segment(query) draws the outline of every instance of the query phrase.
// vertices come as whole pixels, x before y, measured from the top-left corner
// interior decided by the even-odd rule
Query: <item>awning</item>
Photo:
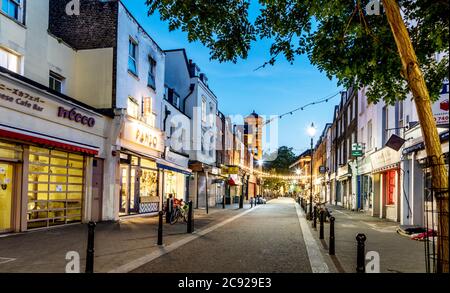
[[[372,171],[372,174],[381,173],[385,172],[386,171],[400,168],[400,163],[396,163],[392,164],[385,166],[381,168],[376,169]]]
[[[75,142],[71,142],[56,138],[50,139],[45,136],[41,134],[37,134],[34,136],[28,134],[6,130],[4,129],[0,129],[0,137],[3,137],[11,139],[23,141],[40,145],[53,148],[57,148],[72,152],[77,152],[86,154],[91,155],[98,155],[99,151],[98,148],[79,145],[78,146]]]
[[[235,176],[230,176],[229,181],[228,179],[228,184],[231,186],[242,186],[243,184],[238,176],[234,177]]]
[[[157,167],[160,169],[168,170],[171,171],[184,174],[187,175],[192,175],[192,171],[190,169],[182,167],[162,159],[158,159],[157,162]]]

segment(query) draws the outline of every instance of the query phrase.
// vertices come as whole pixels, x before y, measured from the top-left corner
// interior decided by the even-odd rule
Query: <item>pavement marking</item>
[[[161,247],[157,250],[151,253],[130,262],[108,272],[111,273],[127,273],[136,269],[170,252],[183,246],[192,241],[201,237],[247,214],[261,207],[260,205],[223,221],[208,228],[196,231],[191,235],[173,243],[169,245]]]
[[[15,261],[17,259],[15,258],[8,258],[0,257],[0,264],[4,264]]]
[[[298,204],[294,203],[297,213],[303,235],[303,237],[306,247],[310,263],[311,268],[313,273],[329,273],[329,269],[327,265],[324,260],[323,256],[318,245],[316,241],[312,235],[310,229],[309,231],[309,226],[301,209]]]

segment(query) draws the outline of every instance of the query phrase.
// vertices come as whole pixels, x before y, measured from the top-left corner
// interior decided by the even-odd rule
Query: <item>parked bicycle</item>
[[[317,216],[319,216],[321,211],[324,211],[325,218],[325,222],[327,222],[330,217],[331,219],[332,214],[332,210],[330,209],[326,206],[326,202],[320,203],[321,202],[315,204],[315,205],[317,208]]]
[[[170,221],[168,222],[172,225],[176,224],[180,219],[187,223],[188,221],[188,216],[189,206],[183,203],[185,202],[181,201],[182,202],[178,205],[174,206],[174,208],[171,214]]]

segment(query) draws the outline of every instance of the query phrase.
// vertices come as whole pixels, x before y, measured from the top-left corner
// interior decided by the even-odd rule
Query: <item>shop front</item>
[[[126,116],[124,121],[124,125],[120,140],[120,152],[119,193],[119,207],[118,214],[120,217],[133,215],[157,213],[161,208],[162,204],[159,192],[161,175],[158,168],[158,162],[164,149],[163,134],[162,132],[138,120]]]
[[[257,180],[256,176],[252,175],[250,175],[248,181],[248,190],[246,199],[249,200],[257,195]]]
[[[93,162],[104,157],[104,128],[112,120],[97,112],[64,96],[49,92],[47,88],[25,78],[1,73],[0,78],[0,194],[0,232],[17,232],[90,221],[93,213],[99,214],[92,207],[92,183],[95,166]],[[102,188],[96,191],[102,197]]]
[[[189,156],[184,154],[175,152],[166,147],[164,160],[158,160],[158,168],[163,174],[163,201],[170,197],[184,200],[185,202],[189,201],[189,181],[192,175],[192,171],[188,168],[189,160]]]
[[[400,152],[394,150],[390,148],[386,147],[370,155],[373,169],[372,174],[380,179],[378,180],[379,188],[373,188],[379,192],[374,194],[374,197],[378,197],[377,201],[380,205],[378,214],[380,218],[385,218],[394,221],[398,221],[400,218],[400,210],[399,206],[400,200]]]
[[[367,155],[362,159],[358,161],[358,181],[359,191],[358,198],[360,199],[360,203],[359,208],[368,213],[372,214],[373,204],[373,182],[371,172],[372,174],[372,165],[370,159],[370,155]]]
[[[352,184],[351,183],[352,174],[350,168],[348,164],[346,164],[338,168],[337,177],[336,199],[337,205],[340,205],[348,209],[352,208],[351,207],[351,196],[350,198]]]

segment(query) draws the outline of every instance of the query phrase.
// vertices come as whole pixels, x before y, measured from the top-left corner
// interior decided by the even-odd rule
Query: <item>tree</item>
[[[446,191],[441,195],[444,200],[438,202],[438,209],[444,217],[439,219],[438,234],[447,241],[440,241],[438,251],[443,255],[438,255],[445,263],[441,270],[448,271],[449,258],[448,235],[448,176],[443,159],[439,137],[431,109],[431,102],[437,99],[444,79],[448,78],[449,22],[449,4],[447,0],[382,0],[384,12],[378,15],[366,15],[365,10],[368,4],[376,4],[378,0],[259,0],[259,14],[249,20],[250,0],[226,0],[220,1],[198,0],[147,0],[150,14],[158,10],[162,20],[168,21],[170,30],[180,29],[187,32],[189,41],[200,41],[211,50],[211,58],[221,61],[237,62],[239,58],[246,58],[253,42],[259,39],[267,39],[273,41],[270,49],[271,57],[263,66],[274,64],[279,56],[283,55],[288,61],[293,62],[296,55],[307,54],[311,62],[330,77],[336,77],[341,85],[348,87],[360,87],[368,86],[368,100],[375,103],[381,100],[391,104],[404,99],[411,91],[416,106],[428,157],[437,159],[436,167],[432,168],[433,188]],[[438,61],[434,58],[436,52],[443,52],[445,57]]]
[[[264,169],[267,170],[273,170],[278,174],[283,174],[287,175],[291,172],[289,168],[291,164],[295,161],[296,157],[294,151],[293,153],[293,148],[291,148],[284,146],[280,146],[277,151],[276,155],[269,157],[275,157],[275,159],[271,161],[267,161],[265,164]]]
[[[293,152],[293,148],[283,146],[278,149],[276,154],[273,154],[268,157],[275,157],[275,159],[271,161],[267,161],[264,166],[264,171],[274,175],[292,175],[289,167],[296,159],[295,153]],[[290,183],[280,178],[264,178],[264,188],[271,190],[279,191],[282,189],[287,190]]]

